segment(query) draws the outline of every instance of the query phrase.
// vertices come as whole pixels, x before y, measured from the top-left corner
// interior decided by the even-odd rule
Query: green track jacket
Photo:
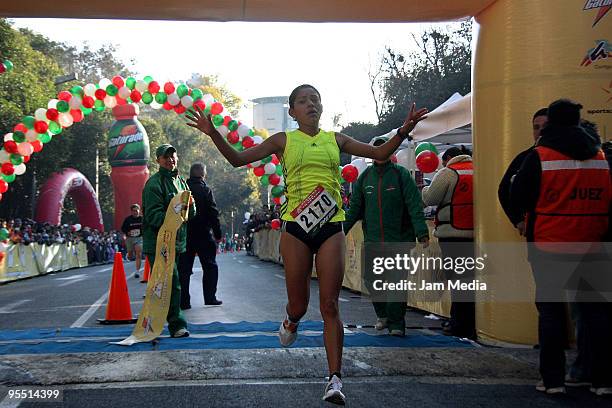
[[[345,234],[349,231],[356,221],[361,219],[365,242],[415,242],[416,238],[428,237],[429,233],[424,217],[421,195],[409,172],[403,167],[389,161],[381,165],[374,164],[361,174],[354,186],[344,226]]]
[[[164,221],[168,205],[174,196],[180,191],[190,190],[184,178],[179,176],[177,172],[171,172],[164,168],[160,168],[159,172],[150,177],[144,187],[142,194],[143,224],[143,252],[148,254],[155,253],[157,237],[158,232]],[[186,252],[186,224],[184,224],[178,229],[176,240],[176,253]],[[189,218],[195,216],[195,202],[190,207],[189,214]]]

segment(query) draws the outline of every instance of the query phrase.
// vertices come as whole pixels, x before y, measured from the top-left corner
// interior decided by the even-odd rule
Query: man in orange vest
[[[601,243],[608,230],[612,198],[610,168],[602,151],[600,138],[595,132],[586,130],[580,126],[580,104],[561,98],[548,106],[548,122],[536,147],[525,159],[512,184],[510,197],[513,205],[526,216],[526,236],[530,244],[528,253],[536,285],[536,305],[539,315],[540,370],[543,381],[535,388],[549,394],[564,393],[566,328],[565,305],[567,289],[577,290],[574,281],[581,282],[576,277],[598,276],[609,282],[611,268]],[[612,302],[597,301],[591,297],[586,303],[579,298],[576,304],[584,321],[588,348],[591,352],[591,371],[592,391],[599,395],[612,394]],[[602,265],[601,259],[607,260],[607,265],[593,271],[593,265]]]

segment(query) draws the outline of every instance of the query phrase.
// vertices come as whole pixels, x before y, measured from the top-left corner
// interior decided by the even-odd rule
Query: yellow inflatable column
[[[496,242],[518,242],[522,240],[508,221],[498,202],[497,195],[498,184],[505,170],[515,155],[533,143],[531,123],[533,113],[558,98],[572,98],[584,106],[583,117],[597,124],[603,139],[610,140],[612,103],[612,49],[607,41],[612,33],[612,14],[609,0],[498,0],[476,16],[473,88],[474,135],[476,240],[480,246]],[[477,310],[477,325],[480,337],[509,342],[532,344],[537,341],[537,315],[533,303],[494,303],[501,295],[491,290],[480,299],[490,303],[479,303]],[[533,294],[533,278],[523,250],[519,259],[505,255],[489,257],[488,263],[494,270],[494,276],[484,276],[485,280],[505,288]]]

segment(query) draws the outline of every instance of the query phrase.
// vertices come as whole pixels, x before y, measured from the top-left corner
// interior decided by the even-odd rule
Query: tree
[[[465,94],[471,91],[471,22],[464,22],[457,28],[444,29],[432,28],[423,32],[419,38],[412,36],[420,51],[406,57],[402,54],[388,47],[385,50],[378,71],[369,74],[375,104],[379,118],[379,132],[384,133],[401,125],[412,102],[416,102],[418,106],[433,109],[443,102],[455,92]]]

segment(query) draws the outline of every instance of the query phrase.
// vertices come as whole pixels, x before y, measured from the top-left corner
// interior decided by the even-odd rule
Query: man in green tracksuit
[[[160,170],[146,181],[142,194],[143,224],[143,252],[149,259],[150,265],[154,265],[156,254],[156,245],[158,232],[164,221],[169,204],[175,195],[181,191],[190,190],[184,178],[178,175],[178,156],[175,148],[169,144],[162,144],[156,150],[156,157]],[[184,223],[177,232],[175,264],[173,269],[171,299],[167,317],[169,331],[172,337],[188,337],[187,323],[180,309],[180,284],[177,266],[179,254],[186,251],[186,227]],[[189,212],[189,219],[195,215],[195,204],[191,202]]]
[[[386,161],[376,161],[361,174],[354,185],[349,207],[344,224],[344,232],[348,232],[355,222],[361,219],[365,242],[403,242],[414,244],[417,240],[425,245],[429,243],[429,232],[424,218],[422,201],[420,193],[408,170],[388,160]],[[402,302],[373,302],[374,308],[378,318],[376,326],[377,331],[387,328],[392,336],[405,336],[405,324],[406,300]],[[387,137],[377,137],[372,142],[375,147],[387,141]]]

